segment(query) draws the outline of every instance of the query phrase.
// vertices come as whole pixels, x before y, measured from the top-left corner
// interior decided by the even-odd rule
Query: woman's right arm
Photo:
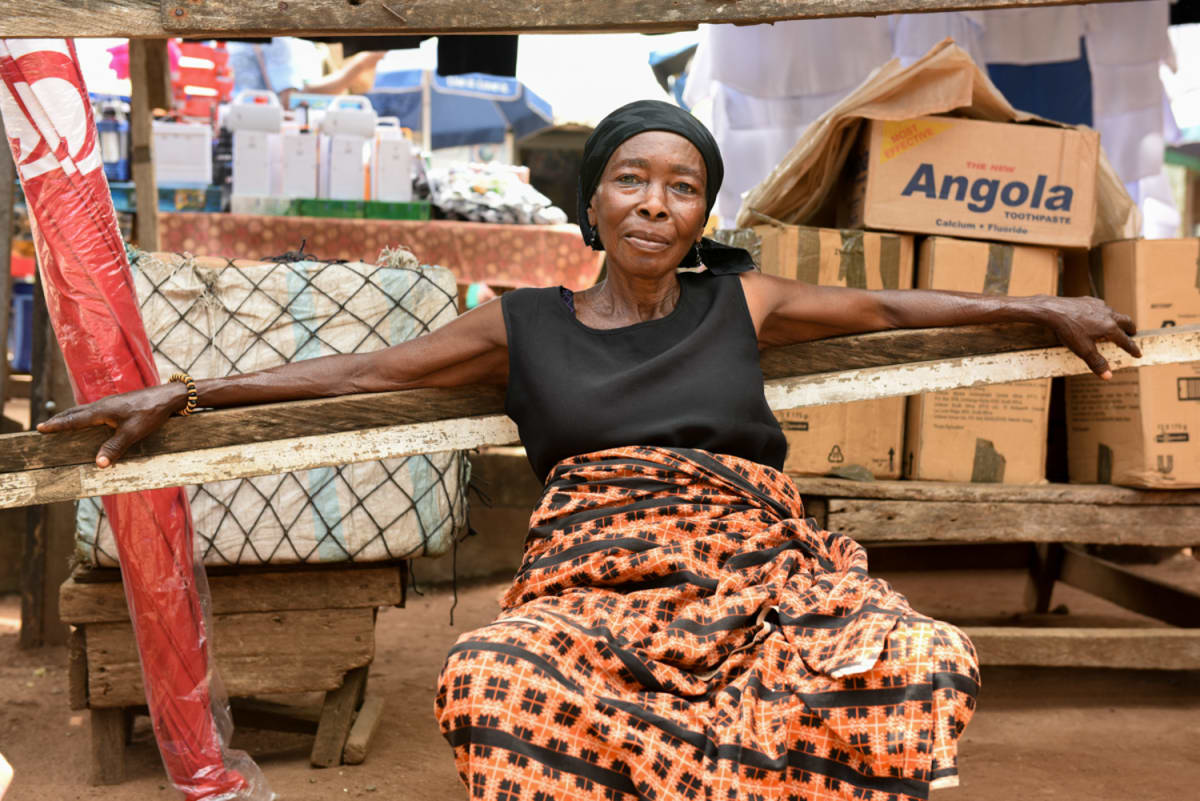
[[[507,335],[498,298],[467,313],[431,333],[379,351],[326,356],[289,363],[258,372],[195,381],[201,407],[225,407],[427,387],[448,387],[479,383],[504,383],[507,378]],[[97,453],[96,464],[104,468],[114,462],[132,445],[155,431],[186,405],[186,387],[176,382],[105,398],[67,410],[38,425],[39,432],[50,433],[107,424],[114,432]]]

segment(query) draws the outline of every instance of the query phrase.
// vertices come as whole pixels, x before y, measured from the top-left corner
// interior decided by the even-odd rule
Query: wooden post
[[[7,344],[12,298],[11,255],[13,219],[15,168],[7,142],[2,119],[0,119],[0,167],[0,414],[7,399],[9,366],[7,356]]]
[[[132,175],[136,190],[136,217],[134,238],[139,248],[146,251],[157,251],[159,247],[158,222],[158,193],[154,170],[152,108],[167,105],[169,98],[169,81],[164,85],[167,80],[166,39],[131,39],[129,43],[130,75],[132,84],[130,133],[131,139]]]
[[[21,576],[22,624],[19,641],[22,648],[66,643],[68,629],[58,621],[58,586],[69,576],[68,561],[74,546],[74,503],[66,502],[33,506],[28,510]],[[74,402],[64,361],[51,327],[39,275],[34,286],[32,384],[30,406],[31,427]]]

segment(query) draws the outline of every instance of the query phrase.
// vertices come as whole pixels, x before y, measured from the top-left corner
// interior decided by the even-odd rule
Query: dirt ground
[[[1035,669],[985,668],[979,709],[960,744],[962,787],[934,793],[942,801],[1034,801],[1042,799],[1136,799],[1140,801],[1175,801],[1194,796],[1200,781],[1200,672]],[[385,696],[385,716],[364,765],[317,770],[308,766],[311,737],[240,729],[232,744],[251,753],[282,800],[311,801],[348,797],[467,801],[453,767],[450,749],[440,738],[432,713],[433,686],[446,651],[460,634],[493,618],[504,578],[460,586],[454,628],[447,623],[452,599],[448,587],[427,588],[424,595],[411,595],[407,609],[387,609],[379,616],[377,652],[370,674],[371,687]],[[60,647],[23,651],[16,649],[17,598],[0,597],[0,749],[15,767],[16,779],[4,801],[128,801],[179,797],[166,783],[147,721],[139,718],[127,757],[128,780],[120,786],[90,787],[87,782],[89,745],[85,714],[67,709],[66,652]],[[1022,576],[1014,571],[976,571],[969,575],[906,573],[888,577],[924,612],[971,622],[1014,616],[1021,599]],[[1149,623],[1071,588],[1059,587],[1054,602],[1068,607],[1062,623]],[[1188,557],[1160,566],[1194,582],[1200,577],[1200,563]]]

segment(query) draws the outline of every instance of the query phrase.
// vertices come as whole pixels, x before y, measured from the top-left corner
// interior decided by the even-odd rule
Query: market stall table
[[[502,287],[562,285],[577,291],[593,285],[601,269],[604,254],[588,248],[575,225],[511,225],[453,221],[414,221],[343,218],[320,218],[181,212],[159,214],[160,250],[210,256],[268,258],[301,249],[325,260],[342,259],[374,262],[383,248],[404,245],[424,264],[438,264],[452,270],[461,284],[480,282]]]

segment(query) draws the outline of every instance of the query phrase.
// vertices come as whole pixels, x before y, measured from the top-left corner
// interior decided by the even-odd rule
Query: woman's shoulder
[[[548,303],[559,297],[562,291],[562,287],[525,287],[513,289],[503,293],[500,298],[502,308],[506,317],[516,315],[524,319],[529,319],[538,314],[540,310],[548,308]]]

